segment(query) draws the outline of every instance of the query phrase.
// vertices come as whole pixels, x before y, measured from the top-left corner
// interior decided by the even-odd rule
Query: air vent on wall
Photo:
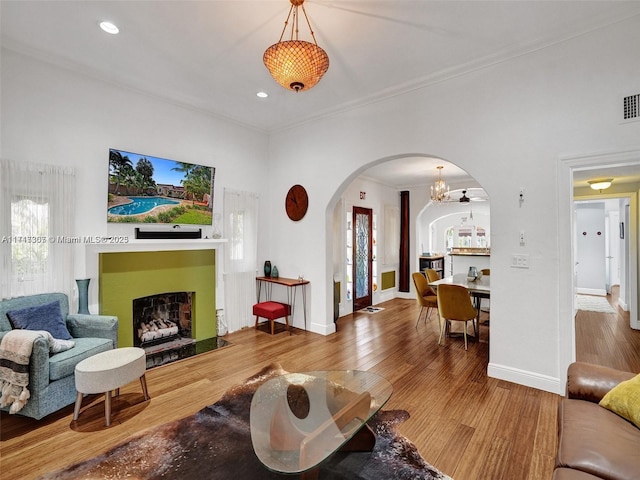
[[[624,104],[623,113],[623,118],[625,121],[632,120],[636,120],[640,119],[640,94],[636,94],[623,97],[623,106]]]

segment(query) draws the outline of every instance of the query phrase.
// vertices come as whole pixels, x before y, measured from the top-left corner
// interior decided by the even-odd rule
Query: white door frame
[[[560,157],[558,169],[558,230],[559,306],[559,372],[566,372],[568,366],[576,359],[575,341],[574,274],[574,243],[573,230],[574,220],[573,172],[579,170],[587,170],[605,167],[617,167],[629,165],[640,165],[640,150],[625,151]],[[630,254],[628,260],[630,279],[629,289],[630,297],[629,301],[631,322],[636,323],[635,328],[640,328],[637,314],[638,310],[637,298],[638,290],[638,233],[637,193],[630,196],[630,221],[629,230]],[[627,195],[613,194],[609,197],[621,197]],[[564,374],[559,374],[560,379],[566,378]]]

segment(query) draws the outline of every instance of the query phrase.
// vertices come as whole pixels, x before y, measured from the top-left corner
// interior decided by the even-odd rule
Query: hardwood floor
[[[286,370],[354,369],[374,371],[388,378],[394,386],[394,392],[385,409],[405,409],[412,416],[399,427],[400,432],[413,441],[425,459],[457,480],[490,479],[519,480],[546,480],[551,478],[556,450],[556,413],[560,396],[486,377],[489,327],[481,327],[481,342],[471,342],[465,353],[462,339],[446,339],[443,346],[437,346],[438,323],[436,314],[414,329],[418,311],[415,301],[398,299],[380,305],[385,309],[377,314],[356,313],[339,319],[337,334],[326,337],[298,330],[291,335],[282,332],[273,336],[249,328],[226,336],[231,345],[215,351],[148,371],[147,378],[151,400],[144,402],[138,381],[125,386],[112,406],[112,426],[104,427],[102,396],[86,399],[78,421],[72,421],[73,405],[39,421],[2,413],[0,429],[0,479],[28,479],[96,455],[141,430],[189,415],[214,402],[226,390],[271,362],[279,362]],[[577,318],[578,358],[640,372],[640,333],[624,327],[624,319],[613,321],[610,315],[580,312]]]
[[[619,287],[615,286],[612,289],[612,294],[607,296],[608,302],[616,309],[616,314],[601,314],[589,311],[578,311],[576,318],[576,339],[577,343],[576,360],[602,365],[633,372],[640,372],[640,331],[633,330],[629,327],[630,319],[629,312],[625,312],[618,307]]]

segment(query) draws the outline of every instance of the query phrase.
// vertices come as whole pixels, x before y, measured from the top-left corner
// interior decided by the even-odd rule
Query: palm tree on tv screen
[[[178,165],[171,170],[184,172],[184,178],[180,181],[184,187],[186,192],[192,195],[195,200],[203,200],[205,194],[210,194],[211,190],[211,182],[212,172],[211,167],[209,167],[181,162],[176,162]]]
[[[116,185],[114,193],[118,196],[120,185],[132,169],[133,171],[133,165],[130,159],[126,155],[124,156],[117,150],[110,149],[109,162],[110,171],[112,176],[115,181]]]

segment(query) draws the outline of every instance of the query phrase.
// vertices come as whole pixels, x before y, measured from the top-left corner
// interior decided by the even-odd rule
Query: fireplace
[[[154,347],[159,345],[170,344],[178,346],[194,342],[192,331],[192,308],[195,292],[166,292],[133,299],[133,340],[134,346],[145,348]]]

